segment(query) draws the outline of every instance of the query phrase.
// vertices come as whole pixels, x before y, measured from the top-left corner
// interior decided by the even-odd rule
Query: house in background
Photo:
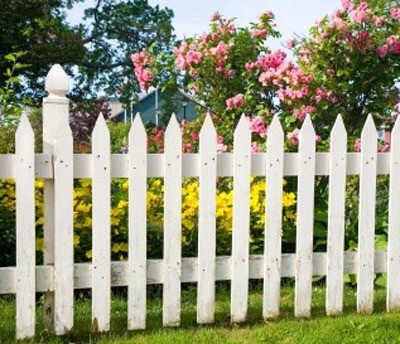
[[[144,123],[153,123],[158,126],[160,122],[160,116],[161,116],[164,103],[161,90],[157,88],[148,92],[148,93],[139,95],[139,101],[133,106],[131,110],[126,109],[112,115],[111,118],[116,121],[125,122],[131,122],[136,114],[139,112]],[[179,101],[178,104],[180,104],[179,108],[176,114],[179,122],[183,120],[191,121],[197,118],[201,114],[196,110],[196,106],[204,106],[193,98],[192,96],[181,90],[177,90],[176,97]]]

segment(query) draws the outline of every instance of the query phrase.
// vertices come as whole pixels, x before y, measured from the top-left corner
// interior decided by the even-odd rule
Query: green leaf
[[[16,62],[16,57],[15,55],[11,53],[11,54],[4,55],[6,56],[4,58],[9,61]]]

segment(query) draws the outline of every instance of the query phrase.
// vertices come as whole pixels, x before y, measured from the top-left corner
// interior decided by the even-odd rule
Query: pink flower
[[[213,12],[211,15],[210,21],[213,22],[218,20],[219,18],[220,20],[220,16],[219,12]]]
[[[246,63],[245,66],[246,70],[249,72],[253,70],[254,66],[254,64],[252,63]]]
[[[353,146],[354,151],[356,152],[360,152],[361,150],[361,140],[359,137],[355,142]]]
[[[298,138],[300,131],[297,127],[296,129],[295,129],[291,132],[287,134],[287,138],[290,142],[292,145],[297,146],[299,142],[299,138]]]
[[[194,132],[193,131],[190,135],[192,139],[197,140],[199,137],[198,133]]]
[[[342,0],[342,7],[347,11],[352,10],[354,7],[354,5],[352,1],[350,0]]]
[[[378,55],[382,58],[386,57],[386,56],[388,53],[388,46],[385,44],[377,48]]]
[[[250,31],[252,37],[255,38],[261,36],[263,37],[267,36],[268,32],[266,29],[262,29],[254,28]]]
[[[227,145],[225,145],[221,143],[220,143],[218,144],[217,145],[217,152],[220,153],[226,152],[228,148]]]
[[[313,79],[312,75],[307,75],[305,78],[305,82],[309,84],[310,83],[311,83]]]
[[[376,17],[375,20],[375,24],[377,28],[381,28],[382,27],[384,22],[386,21],[386,17],[384,16],[379,16],[381,17]]]
[[[202,61],[202,54],[201,52],[197,52],[192,50],[189,50],[187,53],[186,57],[186,61],[189,66],[192,66],[198,64]]]
[[[366,18],[368,13],[367,11],[368,3],[366,2],[362,2],[358,7],[357,9],[353,10],[350,12],[350,16],[351,20],[358,24],[360,24],[365,21]]]
[[[252,142],[251,147],[252,153],[260,153],[261,151],[259,147],[258,148],[258,143],[256,142]]]
[[[250,127],[251,132],[259,134],[260,137],[265,138],[267,134],[267,129],[265,125],[265,123],[261,117],[257,116],[253,118],[246,117],[249,121]]]
[[[244,97],[244,96],[241,92],[234,97],[230,98],[226,100],[226,104],[229,110],[230,109],[231,109],[243,106],[245,102]]]
[[[288,49],[292,49],[294,45],[293,44],[293,40],[287,40],[286,42],[286,46]]]
[[[396,7],[398,8],[392,8],[390,9],[390,13],[393,19],[398,20],[400,20],[400,7]]]

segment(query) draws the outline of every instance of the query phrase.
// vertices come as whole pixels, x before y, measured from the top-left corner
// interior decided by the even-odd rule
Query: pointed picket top
[[[397,146],[397,144],[400,139],[400,116],[397,116],[397,118],[393,127],[391,135],[391,144],[393,147]]]
[[[207,139],[208,137],[212,137],[217,135],[213,122],[210,115],[208,114],[206,117],[199,134],[201,140],[202,138]]]
[[[146,131],[142,121],[140,113],[138,112],[135,116],[131,126],[129,134],[130,138],[134,138],[135,137],[131,135],[138,135],[139,133],[144,134],[146,134]]]
[[[244,114],[243,113],[234,132],[234,140],[235,142],[239,142],[244,140],[247,139],[251,141],[251,132],[248,120]]]
[[[303,136],[304,136],[305,139],[310,138],[311,140],[311,136],[314,141],[315,141],[315,130],[312,123],[311,118],[309,114],[308,113],[304,121],[299,134],[300,141],[300,143]]]
[[[45,86],[45,90],[51,95],[62,97],[64,97],[69,89],[70,82],[68,76],[63,69],[60,64],[54,64],[46,76]]]
[[[33,136],[34,134],[33,130],[27,115],[24,112],[21,116],[20,122],[17,129],[16,134],[16,138],[25,138],[23,139],[25,142],[26,136],[26,135]]]
[[[92,137],[92,141],[95,137],[98,137],[99,142],[100,141],[110,136],[110,132],[108,129],[107,123],[102,113],[100,113],[99,117],[98,117],[95,125],[93,129]]]
[[[336,119],[333,127],[331,133],[331,139],[335,139],[337,140],[341,138],[346,138],[347,140],[347,132],[341,115],[339,114]]]
[[[369,136],[377,138],[377,131],[373,118],[371,114],[369,114],[366,121],[364,126],[362,130],[361,137],[361,144],[363,144],[363,138],[368,139]]]
[[[93,130],[92,136],[95,137],[100,135],[101,136],[105,135],[109,136],[109,132],[107,124],[105,119],[102,113],[100,113],[96,122],[95,126]]]
[[[169,137],[171,135],[177,135],[174,133],[179,132],[180,134],[180,126],[176,116],[174,112],[171,116],[165,132],[165,137]]]
[[[284,133],[278,115],[275,115],[268,129],[267,141],[267,145],[269,143],[271,143],[277,140],[277,138],[283,138]]]

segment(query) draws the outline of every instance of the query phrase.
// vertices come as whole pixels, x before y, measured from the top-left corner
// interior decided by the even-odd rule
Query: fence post
[[[53,154],[56,132],[58,126],[62,121],[69,122],[69,101],[65,96],[69,88],[69,79],[60,65],[56,64],[50,70],[46,78],[45,85],[45,89],[49,95],[43,99],[43,153],[48,154]],[[54,265],[54,179],[45,179],[44,184],[44,251],[43,253],[44,265]],[[47,292],[45,295],[45,317],[46,328],[53,331],[54,329],[54,292]],[[45,162],[50,164],[51,160]]]

